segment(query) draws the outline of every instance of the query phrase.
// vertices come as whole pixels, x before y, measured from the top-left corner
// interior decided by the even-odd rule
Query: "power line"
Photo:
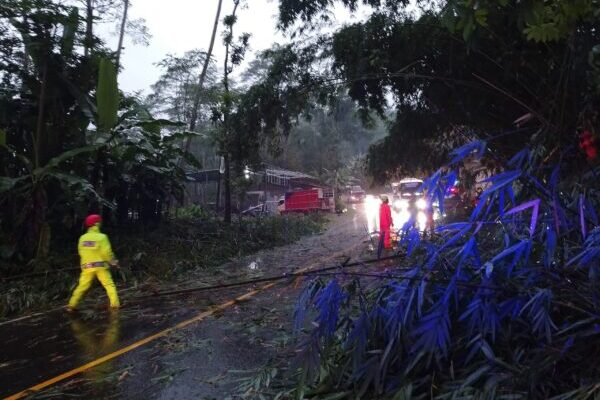
[[[334,266],[326,267],[309,271],[294,273],[286,273],[278,275],[235,282],[210,286],[204,286],[173,290],[171,291],[156,292],[151,295],[140,296],[132,299],[133,300],[143,300],[158,297],[197,292],[209,291],[255,284],[296,278],[297,277],[308,276],[317,272],[322,272],[353,267],[382,262],[388,260],[403,258],[404,254],[397,254],[392,256],[384,257],[377,259],[372,259],[349,263],[350,258],[348,258],[343,262]]]

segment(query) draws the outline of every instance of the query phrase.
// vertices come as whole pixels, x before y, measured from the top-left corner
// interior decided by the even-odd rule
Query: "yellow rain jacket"
[[[69,303],[70,308],[75,308],[85,293],[89,289],[95,278],[98,279],[105,289],[109,298],[111,307],[118,308],[120,305],[115,285],[112,279],[110,271],[109,263],[114,260],[114,255],[107,235],[101,233],[98,225],[89,228],[87,232],[80,237],[78,244],[78,250],[81,262],[82,271],[80,277],[78,286],[75,289]]]
[[[98,266],[108,266],[107,263],[113,262],[114,257],[110,243],[107,235],[101,233],[99,228],[96,224],[95,226],[90,227],[86,233],[80,237],[78,244],[78,251],[81,261],[82,269],[94,263],[98,263]]]

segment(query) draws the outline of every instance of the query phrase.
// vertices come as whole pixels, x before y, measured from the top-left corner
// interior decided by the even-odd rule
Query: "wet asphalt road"
[[[302,285],[301,278],[293,282],[285,281],[190,325],[57,383],[28,397],[33,398],[91,398],[174,399],[187,398],[210,399],[242,398],[244,379],[251,377],[263,366],[274,364],[293,355],[292,315],[295,302]],[[9,396],[83,365],[179,323],[261,286],[261,285],[159,298],[137,304],[130,304],[112,315],[96,305],[104,301],[104,295],[98,287],[88,295],[85,310],[75,317],[56,311],[8,324],[0,324],[0,397]],[[200,271],[187,276],[183,286],[235,281],[292,272],[300,268],[330,266],[347,257],[361,258],[368,246],[364,212],[360,208],[342,216],[333,216],[327,230],[323,234],[305,238],[292,245],[264,251],[224,265],[214,272]]]

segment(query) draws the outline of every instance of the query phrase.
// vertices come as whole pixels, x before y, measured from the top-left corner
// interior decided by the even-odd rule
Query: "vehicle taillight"
[[[458,194],[459,192],[459,191],[458,187],[454,186],[455,187],[450,188],[450,193],[453,194]]]

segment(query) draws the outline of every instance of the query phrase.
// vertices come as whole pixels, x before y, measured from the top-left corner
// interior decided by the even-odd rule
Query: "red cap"
[[[102,218],[100,215],[94,214],[90,214],[92,215],[87,216],[84,223],[86,228],[92,227],[93,226],[97,224],[102,222]]]

